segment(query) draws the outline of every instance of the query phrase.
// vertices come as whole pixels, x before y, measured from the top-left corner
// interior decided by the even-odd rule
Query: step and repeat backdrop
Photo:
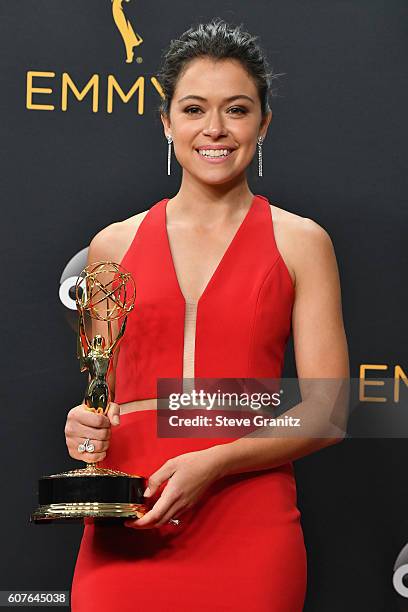
[[[317,221],[332,237],[340,270],[344,320],[349,345],[351,377],[359,383],[358,402],[351,408],[349,433],[343,442],[295,461],[299,503],[308,554],[307,612],[385,612],[408,609],[408,502],[406,497],[408,348],[406,328],[407,194],[407,4],[402,0],[385,3],[375,0],[298,2],[227,0],[196,5],[184,1],[147,3],[115,0],[24,0],[1,4],[1,107],[2,317],[1,453],[2,457],[1,557],[0,590],[69,591],[82,531],[81,524],[39,526],[28,521],[37,503],[38,477],[79,467],[66,451],[64,429],[67,412],[81,401],[86,382],[76,358],[76,315],[73,289],[76,277],[85,264],[89,242],[100,229],[151,207],[157,200],[177,194],[182,174],[173,154],[172,175],[167,176],[167,145],[157,108],[163,93],[157,76],[162,53],[171,40],[191,26],[218,16],[259,36],[273,70],[282,75],[274,81],[273,118],[263,149],[263,177],[257,177],[257,158],[247,173],[251,189],[282,208]],[[296,376],[292,339],[288,345],[284,376]]]

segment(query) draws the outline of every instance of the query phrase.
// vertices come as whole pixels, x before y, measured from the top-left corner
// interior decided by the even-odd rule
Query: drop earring
[[[263,169],[262,162],[263,164],[262,153],[262,146],[264,139],[265,138],[261,136],[257,138],[258,150],[258,176],[262,177],[263,175]]]
[[[171,144],[173,141],[171,136],[167,136],[168,146],[167,166],[167,175],[170,175],[171,173]]]

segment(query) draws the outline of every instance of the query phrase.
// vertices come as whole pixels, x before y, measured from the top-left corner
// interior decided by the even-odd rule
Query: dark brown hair
[[[250,34],[242,29],[242,24],[234,27],[218,17],[207,23],[201,23],[188,29],[178,38],[171,41],[169,47],[162,55],[162,65],[157,75],[163,91],[164,97],[158,108],[158,112],[168,116],[171,103],[178,80],[186,69],[189,62],[198,57],[208,57],[215,60],[232,59],[238,60],[254,81],[258,91],[263,118],[270,110],[269,95],[272,95],[271,81],[281,75],[272,73],[263,51],[257,41],[258,37]]]

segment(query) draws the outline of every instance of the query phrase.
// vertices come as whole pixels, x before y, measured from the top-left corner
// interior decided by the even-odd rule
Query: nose
[[[203,135],[210,136],[214,138],[222,135],[226,135],[226,130],[222,120],[219,113],[215,112],[209,114],[209,118],[208,122],[206,126],[203,130]]]

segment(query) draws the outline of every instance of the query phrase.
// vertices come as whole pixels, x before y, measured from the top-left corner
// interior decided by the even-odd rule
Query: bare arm
[[[349,379],[349,363],[347,342],[343,323],[339,272],[332,242],[326,231],[310,219],[303,219],[301,229],[296,237],[296,251],[294,257],[296,280],[295,299],[292,316],[292,324],[297,372],[299,379]],[[313,431],[311,435],[291,437],[269,437],[257,438],[250,434],[230,443],[211,447],[205,451],[213,454],[219,463],[222,475],[274,467],[309,454],[343,439],[342,435],[319,437]],[[288,412],[307,415],[311,411],[327,410],[327,397],[317,391],[305,395],[304,400]],[[317,423],[316,432],[320,431]]]

